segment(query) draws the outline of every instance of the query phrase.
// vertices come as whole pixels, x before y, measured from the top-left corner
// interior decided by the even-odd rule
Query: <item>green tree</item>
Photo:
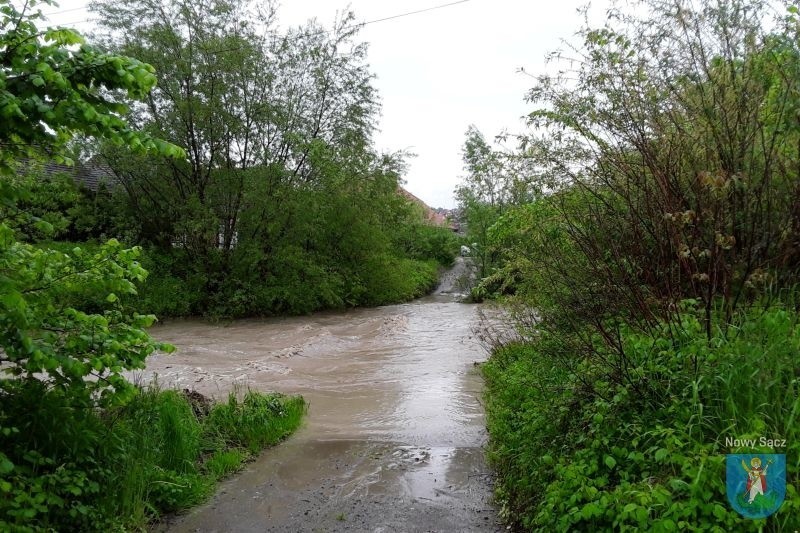
[[[472,246],[473,256],[477,258],[480,277],[488,276],[497,265],[498,255],[489,239],[489,230],[508,207],[530,202],[542,193],[538,170],[535,166],[535,161],[522,152],[501,149],[493,147],[473,124],[468,128],[462,151],[462,158],[466,174],[455,192],[461,211],[461,216],[467,227],[468,238]],[[505,140],[505,136],[499,136],[498,140]]]
[[[798,154],[797,91],[798,53],[795,15],[768,21],[769,13],[760,2],[708,2],[698,6],[642,2],[646,16],[618,11],[602,27],[584,27],[574,51],[579,59],[568,72],[541,77],[527,98],[538,107],[528,116],[533,131],[520,137],[519,157],[530,161],[531,171],[539,173],[549,193],[545,201],[562,213],[558,228],[565,230],[582,258],[578,273],[574,255],[523,252],[538,260],[536,280],[544,278],[541,293],[573,294],[561,311],[571,310],[576,330],[590,322],[602,330],[604,318],[622,314],[648,327],[656,317],[668,317],[680,300],[694,297],[703,303],[707,335],[711,335],[713,308],[721,302],[724,309],[722,324],[766,287],[791,286],[797,280],[797,183],[795,170]],[[551,194],[561,188],[577,191],[569,195]]]
[[[44,150],[59,158],[67,141],[77,133],[104,138],[137,150],[172,156],[180,155],[182,150],[168,143],[131,131],[121,114],[128,108],[115,96],[120,90],[131,96],[145,96],[155,83],[152,67],[128,57],[103,53],[86,44],[80,35],[69,29],[38,30],[35,22],[42,17],[39,11],[30,12],[31,4],[20,10],[5,0],[0,1],[0,114],[4,117],[0,133],[0,271],[0,359],[5,371],[26,379],[43,379],[55,387],[61,387],[86,396],[125,399],[132,390],[121,374],[124,370],[143,367],[145,357],[158,347],[142,329],[154,321],[153,317],[123,314],[116,305],[118,295],[135,292],[134,281],[142,280],[146,274],[136,261],[137,249],[125,250],[115,241],[110,241],[95,254],[85,254],[78,248],[71,254],[37,248],[17,240],[10,222],[32,215],[20,211],[15,204],[17,193],[12,181],[4,177],[13,171],[13,160]],[[79,309],[73,305],[89,292],[106,303],[103,309]],[[53,229],[45,219],[34,219],[41,232]]]
[[[144,225],[144,237],[165,247],[175,240],[199,260],[206,261],[214,248],[223,251],[227,259],[235,243],[250,238],[272,243],[295,217],[283,195],[292,193],[291,188],[312,189],[332,161],[326,156],[326,167],[313,167],[314,152],[347,152],[347,157],[364,158],[367,154],[376,104],[369,73],[364,65],[365,47],[352,42],[357,31],[350,14],[338,21],[330,31],[313,22],[284,34],[276,28],[274,6],[238,0],[190,2],[181,0],[140,0],[123,4],[98,1],[93,4],[106,31],[108,47],[143,59],[161,69],[169,69],[172,75],[158,84],[137,118],[137,125],[185,148],[189,160],[143,161],[109,153],[109,159],[121,178]]]
[[[136,114],[137,127],[184,147],[188,161],[148,158],[107,147],[103,150],[127,191],[129,204],[140,223],[141,242],[153,243],[164,254],[181,257],[187,272],[180,275],[202,281],[204,298],[197,310],[232,315],[297,312],[371,302],[370,286],[385,294],[398,294],[380,283],[394,262],[409,255],[404,247],[393,247],[393,235],[408,225],[415,224],[397,193],[403,154],[378,154],[371,143],[379,105],[366,62],[366,45],[357,41],[358,26],[349,12],[327,29],[315,22],[285,31],[277,28],[274,5],[237,0],[190,2],[183,0],[138,0],[126,3],[95,1],[108,48],[136,56],[174,75],[160,82]]]
[[[781,13],[773,3],[750,0],[646,1],[612,9],[602,25],[582,29],[564,71],[540,78],[528,97],[537,107],[529,116],[532,132],[522,137],[520,154],[537,162],[552,191],[532,204],[507,209],[487,234],[500,256],[499,277],[517,290],[512,311],[522,342],[503,348],[501,337],[489,368],[489,425],[508,516],[523,528],[563,530],[625,528],[678,529],[689,523],[701,528],[777,531],[797,528],[797,494],[789,490],[782,510],[765,522],[744,520],[728,511],[719,480],[724,471],[722,434],[794,433],[798,399],[796,387],[785,378],[793,364],[791,343],[797,323],[798,240],[798,72],[800,61],[796,5]],[[756,375],[763,390],[776,391],[773,400],[740,385]],[[691,488],[673,480],[692,478]]]
[[[142,280],[146,273],[136,262],[137,249],[124,250],[117,241],[110,241],[91,255],[77,248],[69,254],[43,249],[18,241],[13,227],[32,221],[40,232],[52,231],[52,224],[17,208],[18,187],[9,177],[18,158],[33,156],[42,151],[64,160],[63,147],[75,133],[97,136],[139,150],[175,156],[181,154],[180,148],[131,131],[121,114],[127,108],[114,96],[119,90],[135,96],[145,95],[155,82],[151,67],[131,58],[99,52],[85,44],[81,36],[69,29],[38,30],[36,22],[42,15],[28,4],[20,11],[7,0],[0,0],[0,137],[0,367],[13,377],[0,379],[0,401],[11,406],[14,395],[24,394],[25,384],[57,391],[81,407],[125,401],[131,397],[134,387],[123,378],[123,370],[143,367],[145,358],[158,348],[167,350],[171,347],[153,342],[144,330],[155,317],[124,313],[117,305],[118,295],[135,292],[134,281]],[[29,466],[13,463],[5,453],[0,451],[0,496],[15,509],[11,522],[22,523],[56,501],[44,501],[44,492],[33,494],[15,489],[10,479],[19,471],[24,478]],[[7,438],[20,430],[4,417],[0,421],[0,438]],[[53,464],[53,478],[72,483],[72,473]],[[30,450],[23,460],[46,466],[37,450]],[[81,306],[82,301],[104,301],[102,308]],[[78,490],[87,477],[79,472],[72,490]]]
[[[38,149],[53,150],[61,147],[78,132],[100,137],[144,152],[148,150],[178,155],[178,149],[164,142],[133,131],[122,116],[128,109],[115,95],[119,90],[134,98],[142,98],[156,83],[153,67],[134,59],[106,53],[86,43],[82,36],[68,28],[49,28],[40,31],[35,23],[41,16],[39,11],[31,11],[39,3],[30,1],[20,10],[7,0],[0,1],[0,20],[2,35],[2,48],[0,52],[0,116],[4,119],[0,123],[0,168],[5,172],[10,171],[12,162],[18,157],[33,155]],[[64,157],[56,152],[55,158]]]

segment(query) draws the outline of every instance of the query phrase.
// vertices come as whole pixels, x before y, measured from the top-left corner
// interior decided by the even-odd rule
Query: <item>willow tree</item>
[[[584,261],[591,284],[569,288],[568,266],[573,259],[543,253],[541,268],[553,273],[546,288],[563,284],[574,295],[576,328],[591,314],[600,328],[605,317],[621,313],[646,326],[654,317],[669,318],[684,298],[698,299],[705,313],[707,332],[711,333],[713,308],[720,303],[722,322],[767,287],[796,284],[796,212],[799,124],[797,24],[790,12],[774,17],[774,5],[756,0],[675,2],[643,1],[636,10],[612,9],[605,25],[583,29],[581,43],[563,53],[562,74],[541,77],[528,96],[537,108],[528,118],[539,131],[523,138],[525,151],[565,187],[583,191],[582,209],[563,204],[563,221]],[[605,302],[602,313],[582,313],[579,302]]]
[[[139,0],[123,3],[100,0],[91,7],[97,12],[107,48],[139,57],[169,74],[134,112],[136,126],[185,148],[187,161],[147,159],[105,149],[105,153],[127,191],[130,205],[140,223],[139,237],[174,253],[188,254],[188,261],[206,282],[205,294],[239,294],[246,301],[256,293],[253,284],[271,286],[257,312],[312,309],[358,302],[359,278],[365,260],[386,254],[392,243],[390,222],[406,209],[397,199],[399,156],[385,156],[374,149],[372,140],[379,104],[366,61],[366,45],[357,41],[358,27],[352,14],[345,14],[328,29],[313,21],[286,31],[278,27],[274,5],[235,0],[188,2],[184,0]],[[310,288],[319,287],[319,293],[297,305],[285,302],[287,296]]]

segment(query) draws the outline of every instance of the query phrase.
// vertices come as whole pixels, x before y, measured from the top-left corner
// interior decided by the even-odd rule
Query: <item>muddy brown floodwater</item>
[[[304,396],[310,406],[303,427],[285,442],[265,452],[245,470],[221,484],[215,496],[206,504],[159,527],[174,532],[354,531],[385,532],[453,532],[502,530],[491,502],[491,476],[484,459],[485,429],[481,400],[482,382],[475,364],[487,356],[471,335],[471,327],[477,319],[477,306],[459,303],[454,300],[451,274],[437,294],[407,304],[281,319],[237,321],[221,327],[198,321],[175,321],[152,329],[154,337],[177,345],[176,355],[151,357],[142,379],[151,380],[157,373],[160,384],[192,389],[220,398],[237,386]]]

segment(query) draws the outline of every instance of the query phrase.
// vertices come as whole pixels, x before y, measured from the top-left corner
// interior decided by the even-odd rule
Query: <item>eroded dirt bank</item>
[[[149,381],[156,373],[161,383],[220,397],[236,386],[304,395],[310,405],[305,426],[287,442],[265,453],[242,473],[223,483],[211,502],[161,528],[173,531],[292,531],[492,531],[501,529],[491,502],[491,479],[481,450],[486,438],[480,397],[482,383],[474,364],[486,356],[471,336],[470,327],[477,316],[476,306],[457,303],[447,294],[452,288],[445,283],[437,295],[408,304],[284,319],[239,321],[227,326],[213,326],[200,321],[173,322],[152,330],[158,339],[174,343],[179,349],[177,355],[152,357],[143,378]]]

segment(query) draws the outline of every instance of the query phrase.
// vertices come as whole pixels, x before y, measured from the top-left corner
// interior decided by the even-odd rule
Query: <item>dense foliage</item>
[[[463,183],[456,188],[455,193],[460,205],[462,222],[466,225],[472,255],[481,277],[488,276],[498,264],[498,251],[490,239],[489,230],[499,217],[510,207],[531,201],[539,191],[539,185],[530,162],[526,159],[518,157],[512,152],[494,149],[475,126],[470,126],[467,132],[462,154],[465,169],[467,173]],[[480,299],[479,293],[475,293],[476,299]]]
[[[0,464],[4,475],[0,481],[0,528],[4,531],[124,531],[141,529],[161,515],[186,509],[203,501],[212,494],[216,481],[241,468],[248,459],[266,447],[277,443],[298,427],[305,408],[302,398],[289,398],[250,392],[239,398],[233,393],[225,403],[213,404],[196,393],[189,394],[155,388],[137,391],[128,403],[99,413],[74,396],[39,381],[2,381],[0,409],[0,424],[18,428],[0,438],[3,449],[14,468]]]
[[[70,28],[49,28],[40,32],[36,21],[42,18],[35,6],[38,2],[26,2],[21,10],[7,0],[0,3],[0,26],[2,34],[0,53],[0,116],[4,117],[0,125],[0,169],[6,175],[17,158],[34,154],[39,149],[51,150],[62,146],[78,132],[106,139],[118,145],[125,145],[142,153],[158,151],[166,155],[180,155],[177,147],[139,132],[134,132],[120,115],[127,111],[127,105],[117,97],[121,92],[132,98],[140,98],[147,94],[156,83],[153,67],[133,58],[107,53],[86,43],[82,36]],[[60,153],[54,153],[56,159],[67,159]]]
[[[0,203],[0,399],[0,528],[4,531],[103,531],[140,528],[152,517],[196,503],[208,494],[215,480],[238,467],[248,454],[274,443],[297,427],[304,408],[302,399],[288,399],[251,393],[218,406],[195,406],[176,392],[140,391],[124,378],[124,372],[144,367],[145,358],[158,349],[171,352],[170,346],[154,342],[145,331],[156,317],[139,313],[125,301],[137,295],[136,287],[147,275],[138,260],[140,248],[125,248],[115,239],[91,247],[35,245],[30,241],[82,231],[99,232],[87,218],[101,215],[71,182],[57,177],[41,181],[32,177],[33,158],[44,152],[57,160],[69,162],[65,145],[73,135],[83,134],[154,157],[179,158],[185,154],[179,147],[130,128],[123,115],[127,112],[126,97],[144,97],[156,83],[152,66],[123,55],[105,53],[85,44],[81,36],[69,29],[39,31],[35,25],[41,15],[30,1],[20,10],[5,0],[0,0]]]
[[[776,307],[740,315],[732,324],[741,330],[730,337],[718,331],[709,343],[705,336],[700,312],[688,305],[682,315],[683,333],[672,337],[664,326],[660,337],[624,329],[620,338],[632,380],[626,383],[610,381],[597,361],[585,360],[569,371],[556,357],[563,341],[546,334],[536,341],[499,347],[485,367],[488,427],[493,439],[489,457],[500,473],[498,492],[502,517],[525,530],[730,531],[791,531],[797,527],[800,496],[791,480],[796,474],[796,463],[790,464],[786,499],[777,515],[756,521],[743,518],[728,505],[725,482],[725,453],[743,452],[786,453],[788,463],[800,452],[797,414],[800,410],[800,391],[795,377],[800,343],[800,320],[795,310]],[[733,449],[726,447],[725,438],[761,438],[786,439],[788,448]],[[659,395],[640,397],[645,386]],[[614,354],[607,350],[598,354],[612,360]],[[701,361],[696,373],[693,362]],[[605,345],[599,338],[594,345]]]
[[[98,2],[93,6],[102,22],[104,47],[148,61],[141,68],[152,87],[152,66],[169,73],[147,94],[146,105],[125,98],[112,109],[125,112],[139,134],[134,147],[166,147],[162,155],[120,144],[120,139],[87,140],[72,146],[71,156],[110,174],[99,191],[76,187],[66,175],[55,175],[28,150],[14,177],[2,179],[17,191],[16,216],[5,213],[18,236],[29,242],[60,241],[81,243],[111,238],[146,249],[141,261],[152,274],[136,298],[122,298],[136,309],[164,316],[196,314],[230,317],[309,312],[320,309],[383,304],[412,299],[432,289],[440,266],[450,265],[458,249],[457,239],[449,230],[426,225],[419,207],[399,193],[404,154],[376,154],[370,141],[379,107],[366,64],[366,46],[355,41],[357,29],[350,14],[329,31],[315,23],[288,31],[278,30],[274,6],[235,1],[193,4],[177,1],[125,3]],[[162,137],[181,147],[188,158],[176,158],[173,145],[154,140]]]
[[[102,183],[96,192],[79,187],[69,172],[48,173],[37,160],[28,159],[24,165],[15,164],[15,174],[3,178],[15,191],[16,198],[14,209],[3,212],[8,224],[14,229],[19,239],[28,242],[56,239],[75,242],[102,241],[113,235],[118,225],[115,214],[118,204],[108,187]]]
[[[8,118],[0,135],[0,281],[0,359],[5,371],[28,381],[39,381],[39,375],[47,375],[46,383],[71,395],[111,401],[124,400],[133,390],[120,374],[126,369],[141,368],[145,357],[159,347],[143,330],[154,318],[121,309],[118,296],[135,292],[134,282],[143,280],[146,273],[136,261],[138,249],[125,249],[112,239],[91,255],[79,249],[64,253],[18,241],[20,226],[44,233],[54,232],[53,224],[18,205],[28,194],[17,180],[6,178],[15,171],[12,162],[38,147],[60,153],[67,140],[76,133],[98,136],[162,156],[180,156],[183,152],[174,145],[133,133],[118,115],[124,105],[113,97],[122,88],[130,95],[144,95],[155,84],[152,68],[129,57],[95,52],[77,33],[67,30],[39,32],[35,25],[39,12],[20,11],[6,1],[0,2],[1,44],[0,81],[3,97],[0,113]],[[75,305],[81,296],[89,294],[96,303],[91,309]],[[3,426],[4,434],[15,430],[13,426]]]
[[[139,129],[183,147],[188,159],[144,157],[105,142],[89,147],[107,160],[126,197],[114,236],[150,248],[159,268],[148,292],[155,311],[235,316],[309,312],[317,309],[379,304],[410,299],[427,291],[436,279],[432,258],[445,265],[452,262],[454,238],[445,230],[426,228],[414,205],[398,194],[405,154],[378,154],[371,145],[379,106],[366,61],[366,45],[356,40],[358,29],[352,14],[346,14],[329,29],[315,22],[288,30],[279,29],[274,5],[236,0],[192,2],[181,0],[140,0],[125,3],[100,1],[93,3],[107,48],[145,60],[162,72],[169,72],[130,117]],[[178,283],[191,288],[190,301],[170,303],[167,287]]]
[[[499,342],[486,370],[492,455],[500,472],[499,494],[510,522],[529,530],[641,529],[796,530],[800,499],[793,488],[779,513],[763,521],[742,521],[725,500],[724,454],[746,450],[725,448],[725,437],[761,436],[787,440],[789,448],[758,448],[759,452],[787,453],[788,487],[796,480],[797,357],[798,175],[800,34],[794,6],[772,20],[773,5],[747,0],[708,2],[641,2],[635,9],[611,10],[605,26],[581,30],[582,42],[568,50],[573,60],[559,75],[541,77],[528,98],[539,107],[529,115],[532,132],[521,136],[515,153],[487,149],[493,159],[518,158],[530,167],[530,200],[497,202],[483,193],[469,160],[476,140],[469,135],[464,156],[470,176],[464,183],[466,217],[489,212],[473,239],[484,244],[487,260],[484,280],[474,289],[474,297],[501,296],[512,311],[518,333],[515,343]],[[489,182],[495,192],[506,190],[514,175],[502,172]]]
[[[173,348],[153,341],[145,331],[157,314],[235,316],[309,312],[317,309],[403,301],[423,294],[435,284],[439,268],[453,261],[458,243],[449,230],[426,226],[416,207],[399,194],[404,154],[377,154],[370,143],[378,106],[365,58],[366,47],[353,41],[356,30],[350,14],[328,31],[315,23],[282,34],[276,29],[273,5],[237,2],[96,2],[102,26],[101,46],[90,45],[75,31],[63,28],[40,30],[37,1],[19,8],[0,0],[0,365],[6,377],[0,380],[0,529],[16,531],[103,531],[140,529],[162,514],[184,509],[205,499],[219,478],[239,468],[244,460],[296,430],[304,410],[303,400],[248,392],[215,406],[196,394],[137,388],[125,379],[126,372],[143,367],[148,354]],[[79,186],[69,166],[76,160],[109,178],[97,189]]]

